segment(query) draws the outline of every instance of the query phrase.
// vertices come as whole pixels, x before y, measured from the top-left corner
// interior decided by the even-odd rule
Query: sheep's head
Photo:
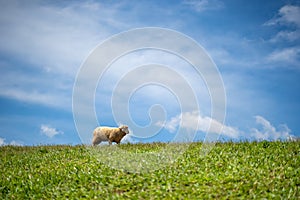
[[[127,134],[129,134],[128,126],[123,125],[118,128],[123,132]]]

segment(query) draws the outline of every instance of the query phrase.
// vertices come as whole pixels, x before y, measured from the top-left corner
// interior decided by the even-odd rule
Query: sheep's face
[[[121,131],[127,134],[129,134],[128,126],[123,125],[123,126],[118,127],[122,130]]]

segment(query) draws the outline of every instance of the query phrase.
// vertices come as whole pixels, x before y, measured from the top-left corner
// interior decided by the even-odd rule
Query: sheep
[[[129,134],[128,126],[123,125],[118,127],[97,127],[93,132],[93,140],[92,142],[93,146],[94,146],[102,142],[103,141],[108,141],[111,146],[112,142],[116,142],[118,145],[122,139],[125,135]]]

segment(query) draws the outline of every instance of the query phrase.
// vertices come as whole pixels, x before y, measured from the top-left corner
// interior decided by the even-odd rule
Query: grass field
[[[107,165],[98,161],[85,146],[44,146],[28,147],[6,146],[0,147],[0,199],[121,199],[207,199],[211,198],[218,199],[251,199],[255,198],[278,199],[300,199],[300,142],[265,142],[217,143],[208,155],[204,157],[199,156],[202,144],[198,143],[191,144],[189,149],[177,160],[173,164],[148,173],[130,173],[124,170],[113,169]],[[136,152],[136,153],[156,151],[166,144],[154,144],[123,144],[118,147],[129,152]]]

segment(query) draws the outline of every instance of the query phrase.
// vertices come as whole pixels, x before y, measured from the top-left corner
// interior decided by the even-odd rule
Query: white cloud
[[[16,89],[10,88],[6,88],[6,90],[2,90],[0,93],[1,96],[3,96],[21,101],[29,102],[30,103],[35,103],[44,105],[52,107],[56,107],[63,108],[69,110],[71,107],[71,99],[65,96],[67,95],[63,93],[57,93],[55,94],[47,92],[43,92],[35,90],[31,91],[26,89],[27,90]]]
[[[9,145],[16,146],[23,146],[23,143],[19,141],[12,140],[9,144]]]
[[[193,9],[198,12],[202,12],[208,10],[216,10],[220,9],[224,7],[224,3],[218,0],[186,0],[182,3],[189,6]]]
[[[255,140],[293,140],[296,138],[295,136],[291,134],[291,130],[289,129],[287,125],[283,124],[279,125],[279,126],[277,129],[267,120],[263,117],[261,116],[255,116],[256,122],[257,124],[261,126],[259,129],[255,128],[252,128],[250,134]]]
[[[163,127],[169,131],[169,132],[173,133],[180,127],[188,130],[199,131],[206,133],[218,133],[221,129],[221,134],[227,137],[234,139],[238,139],[257,140],[259,141],[264,140],[268,140],[272,141],[277,140],[295,140],[296,138],[291,132],[287,125],[283,124],[279,125],[277,129],[267,120],[261,116],[255,116],[257,126],[261,126],[258,128],[251,128],[248,134],[242,131],[235,127],[225,125],[209,117],[199,115],[198,112],[186,112],[188,113],[183,113],[172,118],[164,123],[160,121],[155,124],[158,126]]]
[[[59,134],[63,134],[63,132],[56,129],[57,128],[50,127],[52,126],[42,124],[40,128],[40,132],[44,135],[45,135],[50,138],[54,137],[54,136]]]
[[[132,144],[140,142],[131,135],[132,133],[129,134],[124,136],[122,140],[121,139],[121,143],[131,143]]]
[[[300,39],[300,7],[298,6],[288,5],[284,5],[278,12],[278,16],[266,22],[264,25],[269,26],[284,26],[286,30],[282,31],[279,31],[275,36],[270,39],[270,42],[274,43],[278,42],[283,41],[293,42]]]
[[[290,42],[291,45],[289,47],[281,48],[275,50],[269,54],[266,58],[267,63],[271,63],[272,65],[283,64],[290,65],[298,67],[300,63],[300,47],[295,45],[295,42],[300,39],[300,7],[291,5],[284,5],[278,12],[277,17],[266,22],[264,25],[268,26],[272,26],[285,27],[285,30],[281,30],[274,36],[269,40],[271,43]]]
[[[284,40],[284,41],[293,42],[299,39],[300,39],[300,29],[293,31],[281,31],[276,34],[273,38],[271,38],[270,42],[274,43]]]
[[[0,139],[0,146],[6,145],[5,144],[5,139],[1,138]]]
[[[233,127],[227,126],[216,120],[206,116],[202,116],[197,112],[187,112],[176,116],[172,118],[168,121],[164,123],[160,121],[155,124],[159,126],[163,127],[169,131],[171,132],[175,132],[179,126],[186,129],[196,131],[198,131],[217,134],[220,133],[231,138],[238,138],[239,136],[239,131],[237,128]]]
[[[295,65],[297,65],[299,64],[300,52],[300,47],[289,47],[291,48],[286,48],[278,50],[273,51],[269,56],[268,54],[267,61],[278,63],[276,62],[283,62]]]
[[[10,143],[6,143],[4,138],[0,138],[0,146],[10,145],[15,146],[23,146],[23,143],[19,141],[12,140]]]
[[[283,25],[295,25],[299,27],[300,27],[300,7],[298,6],[288,5],[284,5],[278,12],[278,16],[273,19],[272,19],[265,23],[265,25],[278,25],[276,24]]]
[[[300,27],[300,8],[299,6],[287,5],[285,6],[283,6],[279,11],[279,13],[281,17],[279,18],[278,19],[279,22],[295,24],[296,25],[299,27]]]

